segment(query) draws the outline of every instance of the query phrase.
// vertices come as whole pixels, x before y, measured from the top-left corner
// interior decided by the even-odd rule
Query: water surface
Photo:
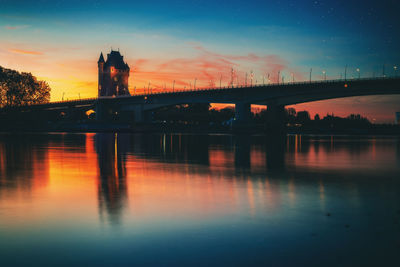
[[[231,135],[147,134],[0,134],[0,266],[64,266],[167,265],[223,265],[316,266],[395,265],[399,264],[400,236],[400,139],[395,137],[301,136],[288,136],[285,143],[272,141],[265,136]]]

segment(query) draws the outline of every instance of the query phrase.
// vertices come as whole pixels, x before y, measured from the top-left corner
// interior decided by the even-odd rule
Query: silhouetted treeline
[[[323,117],[317,114],[312,118],[308,111],[297,111],[293,108],[289,108],[285,110],[285,124],[289,132],[308,133],[370,133],[374,132],[379,133],[392,133],[396,134],[400,132],[400,128],[398,125],[382,124],[373,124],[367,118],[357,114],[352,114],[346,117],[339,117],[332,114],[328,114]],[[153,112],[153,122],[167,124],[173,127],[179,125],[202,125],[212,129],[228,129],[234,122],[235,111],[233,107],[228,107],[221,109],[209,109],[209,104],[192,104],[188,105],[178,105],[164,108]],[[266,109],[256,113],[252,113],[253,128],[260,130],[265,129],[269,114]]]
[[[213,123],[218,124],[225,123],[234,118],[235,114],[235,111],[233,107],[228,107],[221,109],[209,109],[209,104],[187,104],[185,105],[178,105],[161,109],[153,112],[153,119],[156,121],[160,121],[170,123],[180,123],[192,124]],[[358,114],[352,114],[344,118],[335,116],[332,114],[328,114],[321,119],[318,113],[312,119],[308,111],[301,111],[297,112],[294,108],[285,109],[286,116],[285,116],[287,125],[292,126],[322,126],[331,127],[335,126],[346,127],[367,127],[371,125],[371,122],[366,118]],[[268,114],[267,110],[263,110],[257,113],[252,113],[252,119],[254,123],[261,124],[267,121]]]
[[[30,73],[21,72],[21,73],[14,70],[4,68],[0,66],[0,107],[9,106],[15,106],[29,104],[40,103],[44,103],[49,102],[50,98],[50,91],[51,89],[48,84],[44,81],[40,81],[34,76]]]
[[[170,123],[174,124],[178,123],[189,124],[208,124],[210,121],[210,113],[209,109],[210,105],[208,104],[185,104],[183,105],[178,105],[162,108],[158,110],[153,112],[153,120],[166,123]]]

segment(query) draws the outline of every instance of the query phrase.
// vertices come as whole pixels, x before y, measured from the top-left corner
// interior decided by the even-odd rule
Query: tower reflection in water
[[[284,142],[275,142],[264,144],[269,139],[259,138],[254,138],[250,135],[223,136],[167,134],[157,135],[143,135],[101,133],[94,135],[94,141],[98,164],[97,187],[99,217],[102,222],[106,221],[113,225],[122,224],[123,215],[130,212],[127,208],[129,202],[131,211],[146,203],[154,203],[158,196],[143,202],[144,196],[148,197],[157,191],[164,193],[169,184],[179,182],[173,189],[174,194],[182,195],[193,194],[202,192],[207,194],[198,196],[206,203],[208,203],[207,196],[210,192],[219,196],[224,189],[217,186],[221,181],[227,188],[239,182],[249,199],[253,199],[255,192],[261,192],[268,183],[265,171],[274,173],[279,176],[284,170]],[[207,178],[209,182],[205,184],[196,182],[199,177]],[[188,183],[187,177],[193,177],[191,182],[195,184],[196,188]],[[163,196],[167,199],[177,198],[173,195]],[[158,205],[148,206],[148,210],[154,209]],[[151,191],[139,191],[147,189],[151,185]],[[169,203],[168,209],[173,207],[174,203]],[[174,165],[174,169],[164,167]],[[155,177],[150,179],[141,179],[147,177]],[[128,184],[131,189],[128,194]],[[241,204],[246,206],[246,201]],[[232,203],[226,205],[237,205]]]
[[[382,160],[389,157],[379,155],[386,152],[385,143],[378,144],[376,149],[374,140],[354,141],[337,137],[311,137],[296,135],[283,138],[279,140],[266,136],[236,135],[229,136],[224,135],[140,134],[113,134],[103,133],[94,135],[95,148],[98,166],[97,185],[98,211],[100,219],[114,225],[122,224],[134,212],[136,219],[145,220],[147,216],[161,217],[166,213],[181,215],[195,214],[199,207],[208,209],[204,213],[212,213],[224,214],[228,211],[250,210],[253,216],[268,207],[272,210],[278,210],[287,202],[294,205],[306,196],[297,194],[299,184],[319,193],[314,203],[320,202],[321,209],[325,210],[327,178],[334,180],[338,179],[331,170],[341,170],[349,176],[357,174],[365,175],[365,166],[384,167],[386,171],[391,171]],[[353,200],[357,199],[354,192],[355,184],[342,180],[342,190],[347,189]],[[396,151],[392,147],[389,154]],[[225,193],[232,196],[222,197]],[[188,200],[195,200],[188,205]]]
[[[100,133],[95,135],[95,143],[99,168],[98,179],[98,198],[100,219],[103,220],[106,214],[111,225],[120,223],[127,197],[126,169],[124,153],[120,150],[122,146],[118,143],[127,141],[118,137],[117,134],[109,133]]]

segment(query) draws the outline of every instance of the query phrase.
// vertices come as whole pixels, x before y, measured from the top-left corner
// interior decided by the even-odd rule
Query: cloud
[[[5,29],[10,30],[16,30],[23,29],[29,27],[29,25],[17,25],[13,26],[9,25],[4,26]]]
[[[34,51],[25,50],[19,49],[9,49],[9,52],[20,54],[35,55],[43,55],[43,53],[42,52]]]
[[[206,49],[198,43],[189,44],[194,51],[193,57],[181,58],[174,58],[166,60],[154,59],[136,59],[131,66],[133,71],[132,84],[139,87],[148,86],[148,82],[151,82],[151,87],[156,88],[163,88],[166,82],[169,89],[174,81],[177,86],[186,87],[194,86],[195,78],[197,87],[219,86],[221,79],[221,85],[225,86],[231,83],[233,77],[233,83],[243,85],[246,81],[246,72],[247,74],[247,83],[250,84],[250,72],[254,69],[254,74],[253,83],[257,82],[261,83],[264,77],[265,82],[269,73],[270,79],[275,82],[278,78],[278,71],[292,72],[297,81],[305,78],[302,73],[290,68],[288,62],[277,55],[259,55],[252,53],[241,55],[222,54],[210,51]],[[232,68],[234,71],[232,76]]]

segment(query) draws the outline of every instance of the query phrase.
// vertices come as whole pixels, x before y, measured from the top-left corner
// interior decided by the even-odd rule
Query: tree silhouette
[[[17,106],[29,104],[44,103],[49,102],[50,98],[50,91],[51,89],[48,84],[44,81],[40,81],[34,76],[30,73],[20,72],[22,73],[13,70],[4,68],[0,66],[0,107],[9,106]]]

